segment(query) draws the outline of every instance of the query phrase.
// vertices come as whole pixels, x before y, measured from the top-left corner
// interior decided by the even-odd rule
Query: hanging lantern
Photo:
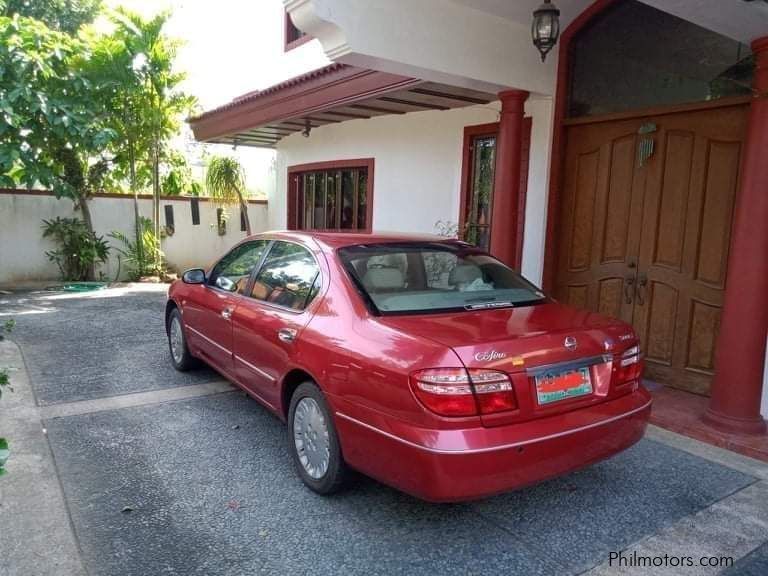
[[[559,35],[559,18],[560,12],[558,8],[551,3],[551,0],[544,0],[544,3],[533,13],[532,34],[533,43],[541,53],[542,62],[544,62],[547,54],[556,45]]]

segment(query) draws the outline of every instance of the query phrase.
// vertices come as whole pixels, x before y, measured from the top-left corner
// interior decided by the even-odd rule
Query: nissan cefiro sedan
[[[208,270],[192,269],[171,285],[165,314],[172,364],[181,372],[203,360],[287,423],[290,451],[301,479],[311,489],[324,495],[338,490],[353,469],[419,498],[439,502],[475,499],[518,488],[573,471],[612,456],[636,443],[642,437],[650,414],[651,397],[641,384],[642,358],[633,328],[616,319],[559,304],[506,265],[463,241],[408,235],[282,232],[252,236],[240,243]]]

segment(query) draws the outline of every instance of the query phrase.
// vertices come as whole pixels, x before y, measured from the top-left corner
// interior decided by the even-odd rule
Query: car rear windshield
[[[544,294],[519,274],[491,256],[471,246],[457,242],[414,242],[358,245],[339,249],[342,262],[358,288],[376,312],[383,314],[420,313],[484,309],[532,305],[546,300]]]

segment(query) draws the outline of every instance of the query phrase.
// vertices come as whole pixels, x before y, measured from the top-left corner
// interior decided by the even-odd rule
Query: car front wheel
[[[292,396],[289,411],[289,443],[300,477],[309,488],[320,494],[331,494],[343,487],[348,475],[348,470],[341,453],[338,438],[328,405],[320,389],[313,382],[305,382],[298,387]]]
[[[196,360],[191,354],[187,345],[180,311],[175,307],[171,312],[168,319],[167,333],[172,364],[176,370],[184,372],[196,366]]]

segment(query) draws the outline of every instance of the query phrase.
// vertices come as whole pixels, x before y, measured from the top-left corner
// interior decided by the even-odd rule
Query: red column
[[[498,135],[496,145],[496,157],[491,222],[491,234],[490,249],[492,254],[510,266],[518,267],[520,256],[517,252],[517,230],[519,198],[521,181],[520,174],[523,132],[524,104],[528,96],[528,91],[510,90],[499,93],[501,108]]]
[[[749,119],[742,166],[741,185],[737,198],[729,255],[727,279],[721,327],[716,354],[716,372],[712,388],[709,408],[704,417],[710,425],[732,432],[754,434],[766,433],[766,425],[760,414],[760,409],[768,319],[768,36],[752,42],[756,63],[753,84],[753,99],[750,106]]]

